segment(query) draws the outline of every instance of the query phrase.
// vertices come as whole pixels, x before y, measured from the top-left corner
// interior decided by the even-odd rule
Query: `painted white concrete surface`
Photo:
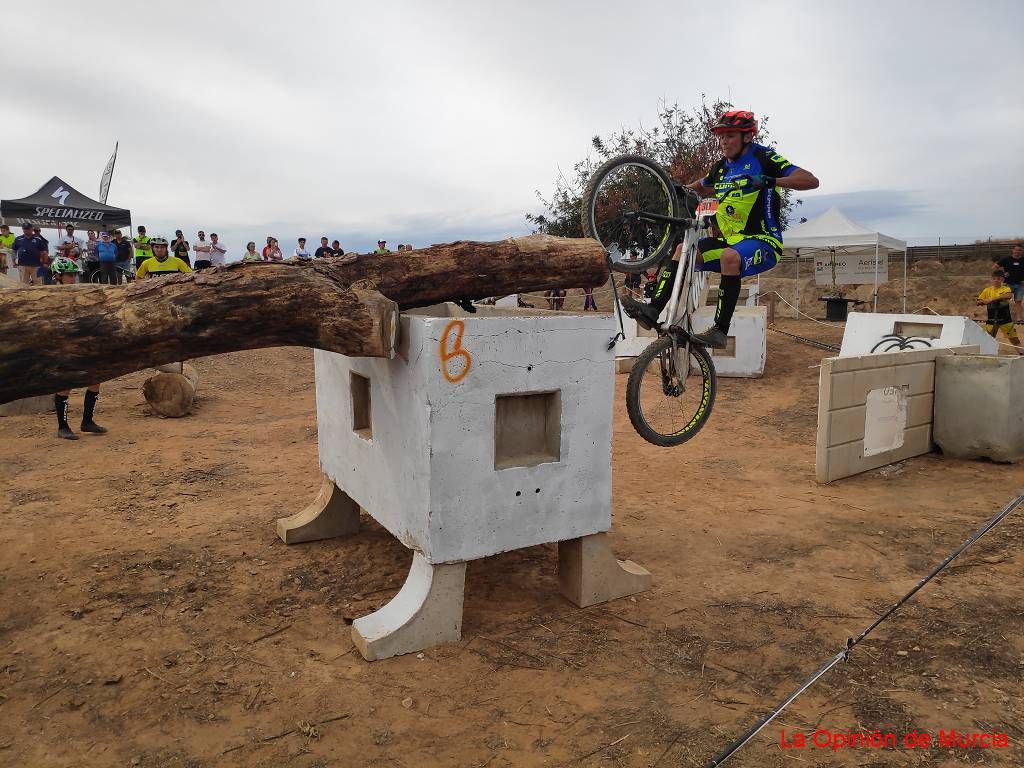
[[[730,325],[729,336],[735,338],[735,355],[727,355],[725,350],[713,350],[713,360],[717,377],[758,377],[763,375],[766,359],[767,308],[763,306],[747,307],[737,305]],[[700,332],[711,326],[714,321],[715,307],[702,307],[695,314],[693,324],[696,331]]]
[[[839,358],[868,354],[877,346],[876,353],[924,349],[929,348],[920,342],[909,341],[905,350],[901,350],[894,346],[899,340],[882,343],[886,337],[905,331],[899,335],[911,338],[923,338],[922,334],[912,330],[916,326],[929,326],[924,334],[937,334],[936,338],[926,338],[931,348],[943,348],[968,345],[979,345],[982,354],[998,354],[998,344],[979,324],[965,317],[926,315],[869,313],[851,312],[846,323]],[[900,324],[909,324],[910,330],[900,328]]]
[[[611,314],[566,315],[482,307],[472,316],[449,304],[403,314],[399,356],[392,360],[352,358],[317,350],[315,354],[320,461],[323,472],[404,544],[421,553],[429,564],[470,560],[517,548],[578,537],[609,530],[611,522],[611,445],[614,386],[614,353],[605,347],[616,329]],[[495,399],[501,395],[560,391],[560,459],[499,470],[495,469]],[[372,438],[354,433],[350,373],[369,378]],[[450,359],[442,362],[442,338]],[[455,340],[460,322],[464,326],[460,342]]]

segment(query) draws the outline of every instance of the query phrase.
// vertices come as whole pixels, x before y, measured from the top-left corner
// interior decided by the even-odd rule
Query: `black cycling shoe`
[[[724,349],[727,345],[727,334],[721,330],[718,326],[713,326],[709,329],[701,334],[692,334],[690,338],[695,342],[703,346],[718,349]]]
[[[646,329],[652,329],[657,326],[660,311],[647,303],[640,302],[630,297],[626,296],[621,298],[621,305],[627,316],[635,320]]]
[[[107,432],[107,429],[97,424],[93,420],[83,421],[80,426],[80,431],[90,433],[99,434],[103,434]]]
[[[69,427],[65,426],[61,426],[58,430],[58,437],[65,439],[72,440],[78,440],[79,438]]]

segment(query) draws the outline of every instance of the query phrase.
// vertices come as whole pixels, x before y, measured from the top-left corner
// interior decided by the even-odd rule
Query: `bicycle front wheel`
[[[585,236],[598,240],[608,253],[616,270],[629,273],[640,272],[662,261],[675,245],[675,224],[645,218],[645,214],[675,217],[680,216],[680,207],[674,185],[667,172],[657,163],[645,157],[634,155],[623,155],[608,160],[591,176],[583,195],[581,208],[582,228]]]
[[[710,355],[705,348],[691,344],[689,348],[689,360],[684,360],[686,347],[682,344],[673,351],[671,337],[664,336],[649,346],[637,357],[629,376],[626,395],[627,409],[632,424],[640,436],[652,444],[664,447],[677,446],[690,439],[704,426],[712,411],[716,392],[716,375]]]

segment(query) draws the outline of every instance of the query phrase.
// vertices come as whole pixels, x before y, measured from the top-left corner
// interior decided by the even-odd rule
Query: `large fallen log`
[[[144,368],[180,360],[233,351],[278,346],[308,346],[353,356],[391,357],[397,344],[397,311],[451,300],[576,287],[597,287],[607,278],[606,256],[597,241],[536,235],[490,243],[464,241],[401,253],[363,255],[351,264],[343,258],[301,262],[236,264],[192,274],[158,277],[124,286],[87,285],[6,289],[0,292],[0,403],[103,381]]]

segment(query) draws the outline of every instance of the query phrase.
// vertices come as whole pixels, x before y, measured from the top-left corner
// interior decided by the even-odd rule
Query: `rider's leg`
[[[651,328],[657,325],[658,319],[668,303],[676,275],[678,271],[683,247],[681,243],[676,247],[670,262],[663,267],[657,278],[656,287],[650,303],[646,304],[627,297],[622,298],[623,307],[629,315],[646,327]]]
[[[717,259],[721,278],[714,324],[707,332],[694,334],[692,338],[699,343],[716,348],[726,347],[728,333],[740,292],[742,276],[751,276],[768,270],[775,266],[778,255],[772,246],[767,242],[753,238],[747,238],[721,249],[703,249],[705,261]]]
[[[84,396],[84,405],[82,421],[80,427],[81,431],[98,434],[106,433],[107,429],[95,423],[93,419],[94,412],[99,392],[99,384],[88,386]]]
[[[54,395],[55,410],[58,423],[58,436],[65,439],[73,440],[77,440],[78,436],[71,431],[67,421],[68,411],[68,398],[70,394],[70,390],[64,390]]]

